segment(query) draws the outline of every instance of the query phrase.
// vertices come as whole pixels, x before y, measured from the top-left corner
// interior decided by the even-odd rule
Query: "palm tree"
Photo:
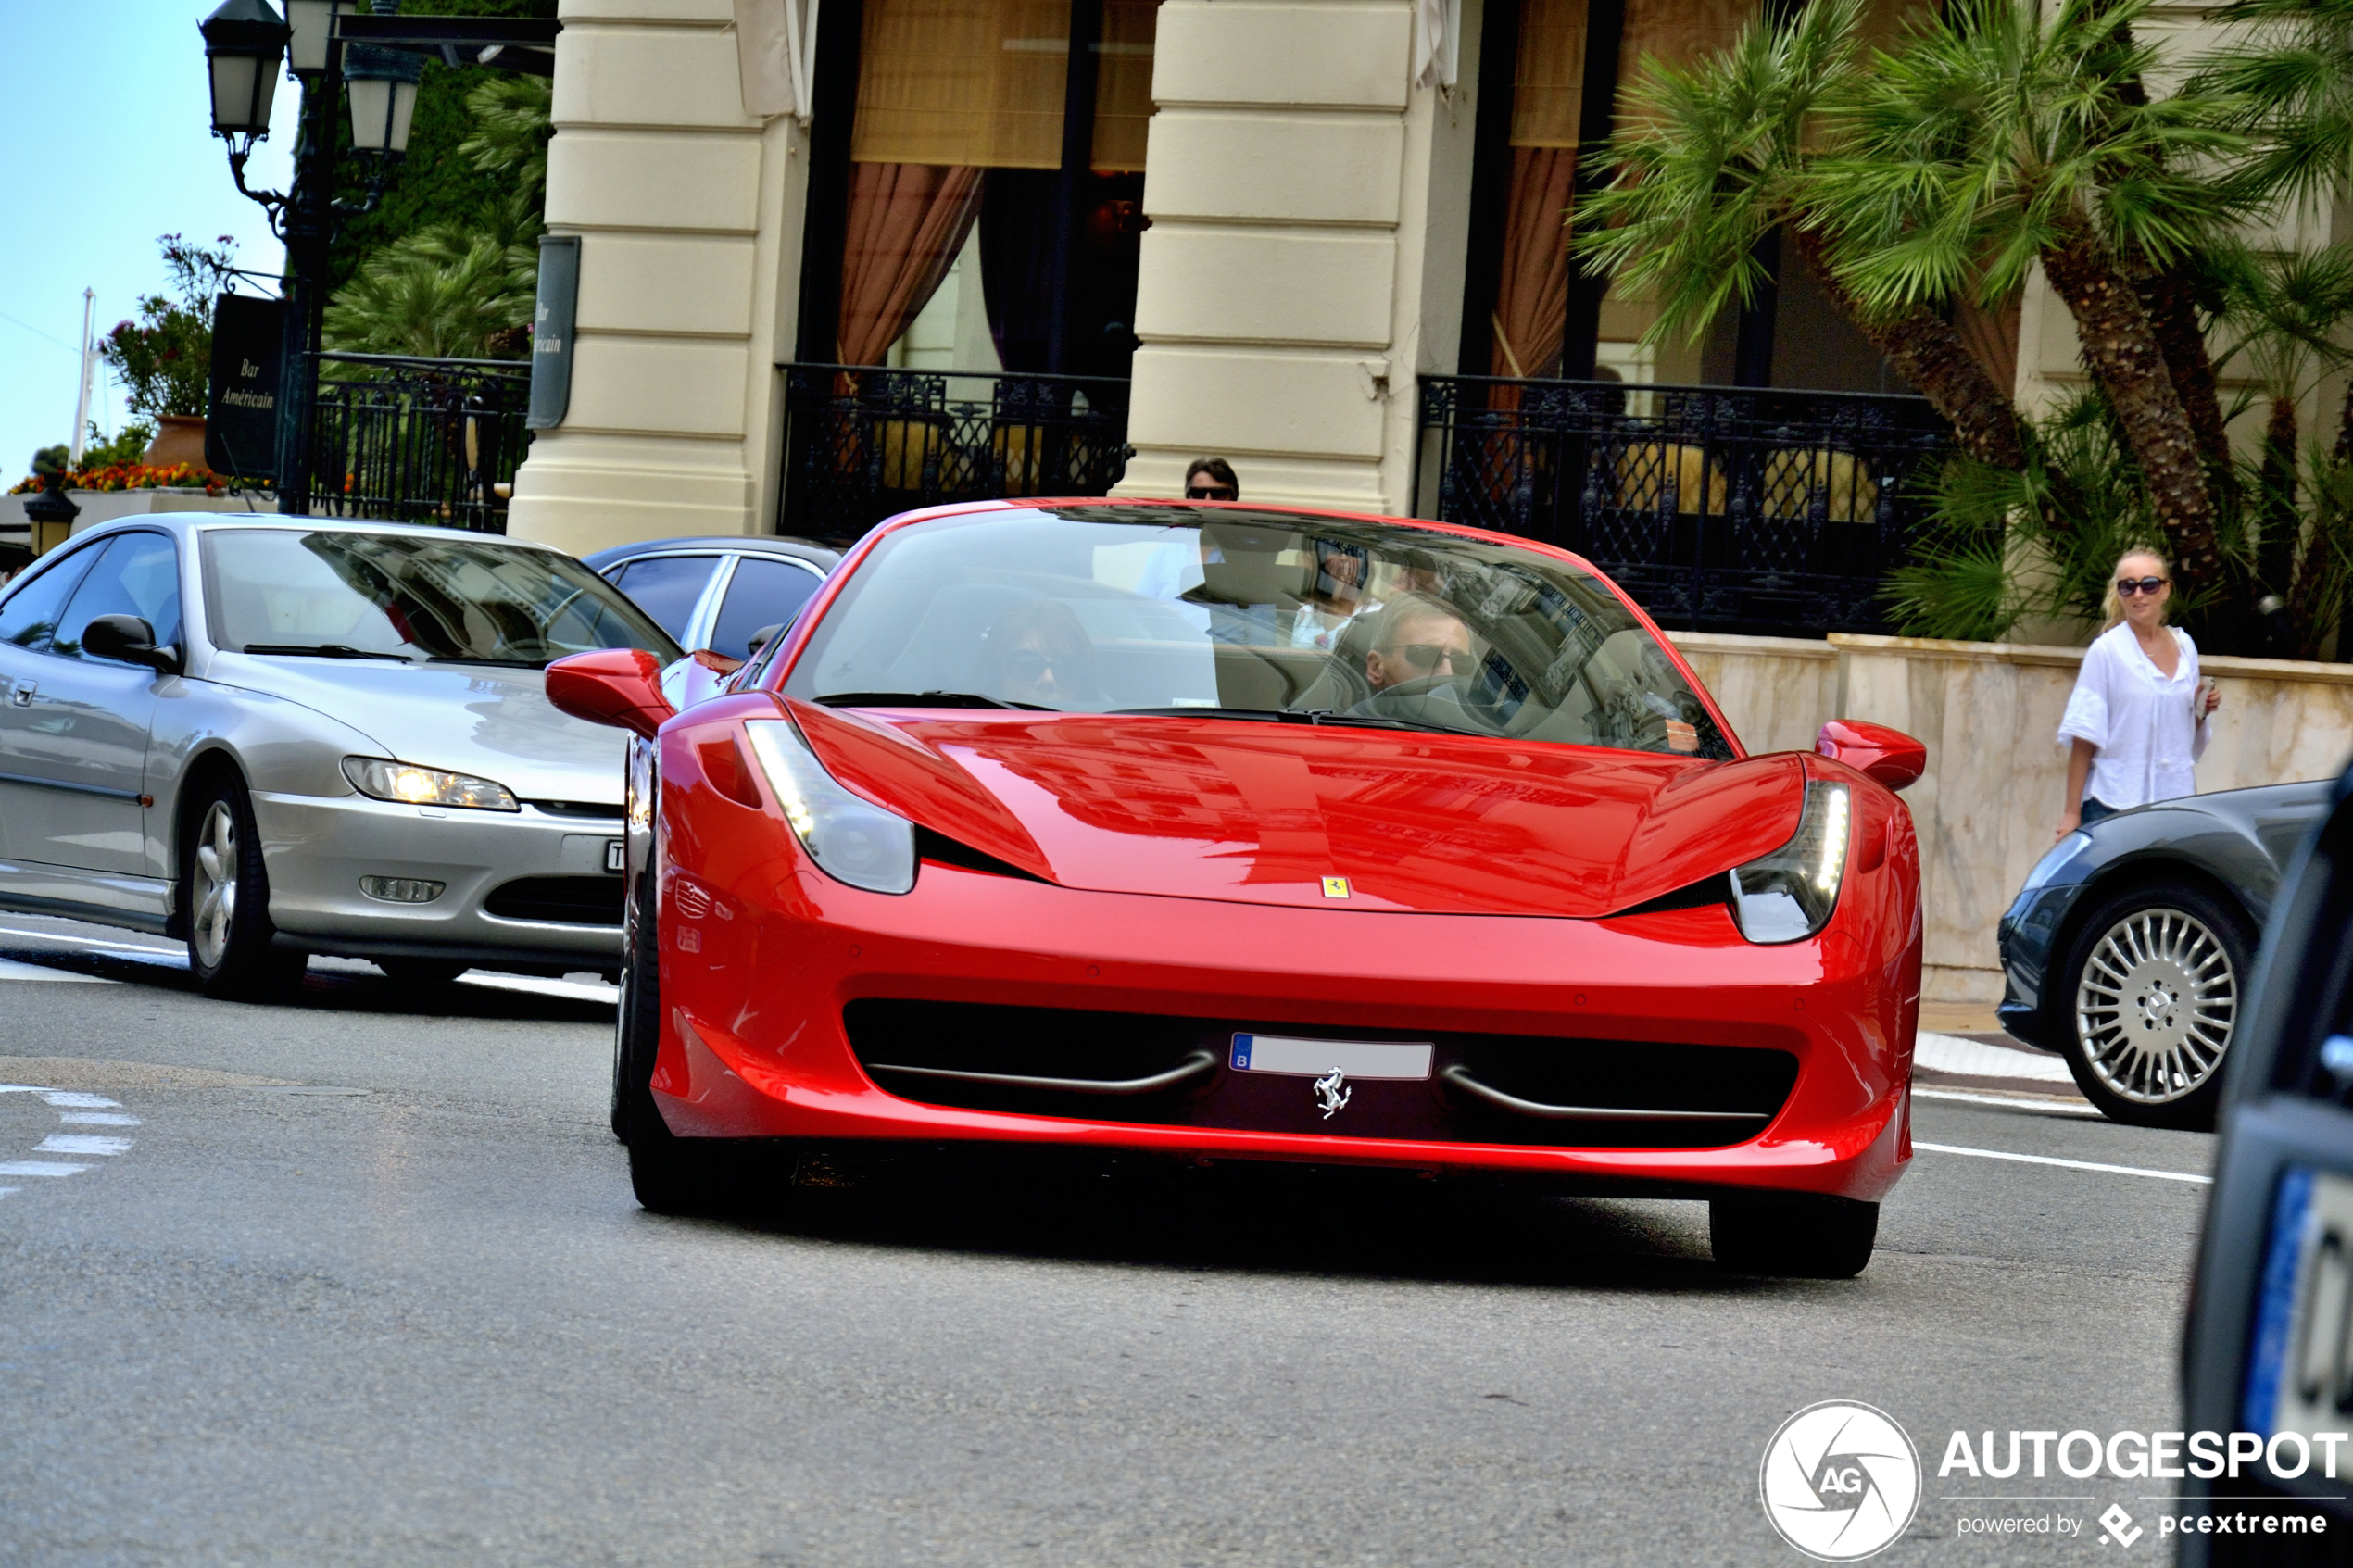
[[[2353,0],[2231,0],[2211,16],[2240,30],[2241,41],[2203,59],[2191,87],[2232,106],[2232,124],[2252,136],[2255,144],[2236,173],[2251,198],[2289,205],[2316,204],[2353,194]],[[2334,442],[2339,460],[2353,460],[2353,383],[2348,384]]]
[[[1841,102],[1854,95],[1861,0],[1817,0],[1786,24],[1752,23],[1725,52],[1682,68],[1649,59],[1628,96],[1629,112],[1602,156],[1607,184],[1579,204],[1576,247],[1590,268],[1613,274],[1620,290],[1652,299],[1658,311],[1646,343],[1679,332],[1696,337],[1728,304],[1750,301],[1768,279],[1756,255],[1758,242],[1780,226],[1798,259],[1880,352],[1951,421],[1965,448],[1981,459],[2015,470],[2024,461],[2018,414],[1934,301],[1915,300],[1886,307],[1865,305],[1841,281],[1832,237],[1806,215],[1818,154]]]
[[[2242,190],[2187,171],[2244,152],[2246,140],[2220,124],[2221,106],[2196,92],[2149,101],[2139,87],[2161,62],[2132,31],[2151,0],[2062,0],[2047,17],[2037,0],[1954,0],[1894,51],[1879,53],[1859,75],[1833,150],[1808,183],[1809,216],[1832,234],[1838,275],[1867,311],[1890,312],[1975,294],[1988,299],[2020,284],[2036,263],[2075,319],[2086,367],[2114,410],[2179,571],[2193,587],[2213,592],[2224,582],[2216,511],[2196,430],[2136,282],[2181,263],[2250,208]]]

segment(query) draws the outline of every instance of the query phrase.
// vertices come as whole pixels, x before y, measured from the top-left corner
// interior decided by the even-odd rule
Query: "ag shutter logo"
[[[1818,1561],[1848,1562],[1874,1555],[1903,1535],[1917,1512],[1921,1493],[1921,1467],[1916,1449],[1901,1427],[1876,1407],[1847,1401],[1824,1401],[1800,1411],[1786,1421],[1768,1443],[1760,1470],[1760,1497],[1768,1520],[1790,1545]]]

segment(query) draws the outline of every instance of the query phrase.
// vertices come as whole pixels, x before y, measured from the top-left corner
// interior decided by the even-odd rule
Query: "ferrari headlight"
[[[1797,832],[1781,848],[1733,871],[1734,913],[1744,937],[1757,944],[1789,943],[1808,938],[1823,928],[1835,908],[1848,854],[1851,809],[1847,788],[1834,783],[1808,782]]]
[[[782,720],[752,720],[743,725],[753,751],[794,832],[817,865],[834,878],[863,890],[903,895],[913,887],[917,862],[913,824],[850,793],[827,773],[794,723]]]
[[[390,759],[347,757],[342,760],[342,771],[357,790],[374,798],[406,804],[485,809],[513,812],[520,809],[516,797],[502,784],[482,778]]]

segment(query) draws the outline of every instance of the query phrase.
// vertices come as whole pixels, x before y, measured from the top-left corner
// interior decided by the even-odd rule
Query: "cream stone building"
[[[1437,489],[1417,387],[1432,375],[1583,378],[1896,392],[1878,357],[1802,278],[1692,348],[1644,351],[1642,308],[1575,274],[1561,246],[1578,144],[1605,131],[1613,92],[1645,54],[1683,58],[1728,41],[1755,11],[1749,0],[563,0],[547,201],[550,231],[582,237],[572,399],[561,427],[540,433],[515,485],[510,531],[577,550],[666,533],[852,533],[891,504],[981,493],[1176,495],[1192,456],[1226,455],[1252,499],[1428,513]],[[945,383],[785,370],[795,363],[975,372]],[[2016,320],[1978,323],[1989,360],[2017,377]],[[1829,514],[1848,521],[1876,495],[1867,482]],[[1648,490],[1692,461],[1663,448]],[[862,423],[822,411],[865,400]],[[1682,471],[1684,505],[1710,482]]]

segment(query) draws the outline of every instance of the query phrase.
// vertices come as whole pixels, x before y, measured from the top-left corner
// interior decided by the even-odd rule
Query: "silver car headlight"
[[[1845,867],[1851,835],[1851,806],[1846,786],[1824,782],[1808,782],[1797,832],[1783,847],[1732,872],[1733,912],[1743,935],[1754,944],[1776,944],[1805,940],[1821,930],[1834,911]]]
[[[906,894],[913,887],[917,863],[914,827],[909,821],[872,804],[846,789],[826,771],[793,722],[782,720],[750,720],[743,724],[753,752],[793,831],[817,865],[830,876],[855,887],[885,894]]]
[[[399,803],[515,812],[521,809],[516,797],[501,784],[483,778],[391,759],[346,757],[342,761],[342,771],[357,790],[374,798]]]

